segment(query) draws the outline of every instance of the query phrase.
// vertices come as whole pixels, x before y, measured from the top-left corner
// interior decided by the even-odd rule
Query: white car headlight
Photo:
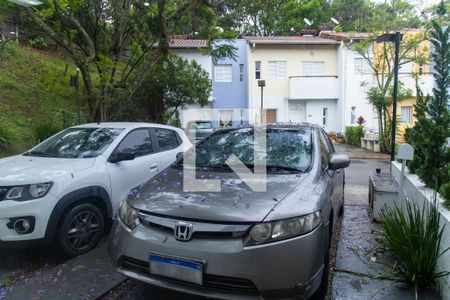
[[[140,223],[138,218],[139,214],[138,210],[135,209],[129,205],[127,200],[123,200],[121,204],[118,213],[118,215],[121,221],[131,229],[134,229]]]
[[[48,182],[50,183],[43,183],[27,185],[16,186],[6,187],[0,188],[1,191],[0,196],[0,200],[5,200],[24,201],[36,199],[44,197],[48,192],[53,184],[54,183]]]
[[[319,211],[303,216],[277,221],[260,223],[253,226],[245,241],[245,246],[249,246],[278,241],[287,239],[306,234],[317,228],[321,223],[321,212]]]

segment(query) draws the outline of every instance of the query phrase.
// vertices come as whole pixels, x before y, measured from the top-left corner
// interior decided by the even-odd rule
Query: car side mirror
[[[346,168],[349,166],[350,162],[350,160],[348,156],[346,155],[337,154],[333,154],[330,159],[329,164],[329,169],[332,170],[336,170]]]
[[[125,149],[121,150],[112,156],[110,160],[108,160],[112,163],[117,163],[123,161],[125,161],[134,160],[136,156],[134,151],[133,151],[129,149]]]

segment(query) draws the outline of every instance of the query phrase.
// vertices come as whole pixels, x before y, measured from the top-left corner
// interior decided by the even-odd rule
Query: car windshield
[[[72,128],[65,130],[40,144],[23,155],[32,156],[50,157],[61,158],[89,158],[96,157],[102,153],[124,129],[122,128]]]
[[[197,122],[193,124],[192,127],[196,129],[212,129],[212,123],[210,122]]]
[[[267,145],[266,164],[269,169],[275,170],[304,171],[309,168],[311,161],[311,130],[306,128],[286,129],[281,128],[279,129],[267,129]],[[249,166],[253,166],[254,160],[254,132],[252,128],[245,128],[221,131],[211,136],[196,147],[196,167],[226,167],[225,162],[229,156],[233,153],[245,164]]]

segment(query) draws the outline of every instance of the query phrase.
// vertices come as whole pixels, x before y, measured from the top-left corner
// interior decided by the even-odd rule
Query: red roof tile
[[[172,38],[170,42],[170,47],[173,48],[204,48],[208,47],[208,43],[207,40],[194,39],[178,38]]]

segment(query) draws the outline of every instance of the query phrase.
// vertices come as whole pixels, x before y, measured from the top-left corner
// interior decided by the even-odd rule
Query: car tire
[[[63,253],[70,257],[74,257],[87,252],[96,247],[100,240],[104,232],[105,224],[104,216],[98,207],[91,204],[85,203],[76,206],[68,210],[63,216],[59,227],[57,236],[59,245]]]
[[[338,214],[339,217],[343,216],[345,208],[345,185],[343,186],[342,199],[342,203],[340,208]]]
[[[332,225],[328,226],[328,243],[324,252],[324,268],[322,274],[321,282],[320,285],[317,290],[310,298],[310,300],[321,300],[326,299],[326,296],[328,292],[329,278],[329,260],[331,243],[332,233]],[[330,224],[332,224],[332,220],[330,220]]]

